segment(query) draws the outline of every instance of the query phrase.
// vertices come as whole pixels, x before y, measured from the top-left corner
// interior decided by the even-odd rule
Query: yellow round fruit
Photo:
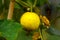
[[[28,30],[34,30],[38,29],[38,28],[40,24],[40,19],[38,15],[36,13],[32,12],[26,12],[21,16],[20,23],[22,24],[23,28],[24,28]]]

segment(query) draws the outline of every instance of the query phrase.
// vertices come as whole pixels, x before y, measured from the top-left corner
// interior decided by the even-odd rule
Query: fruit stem
[[[31,3],[31,5],[31,13],[33,8],[32,5]]]

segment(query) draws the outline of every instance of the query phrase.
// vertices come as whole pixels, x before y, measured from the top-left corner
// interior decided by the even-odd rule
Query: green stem
[[[27,1],[27,3],[31,6],[32,3],[28,0]]]
[[[41,38],[41,40],[43,40],[42,34],[41,30],[42,31],[39,27],[39,31]]]
[[[31,13],[33,10],[32,4],[31,3]]]
[[[27,1],[27,2],[30,6],[30,11],[32,12],[33,11],[32,2],[31,2],[28,0]]]
[[[36,6],[37,0],[35,0],[33,7],[35,7]]]
[[[36,6],[33,8],[36,13],[40,16],[41,13],[40,12],[41,10],[37,7]]]

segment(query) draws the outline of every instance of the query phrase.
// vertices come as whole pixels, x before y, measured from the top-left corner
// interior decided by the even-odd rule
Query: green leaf
[[[21,29],[21,25],[20,24],[13,21],[6,20],[1,24],[0,29],[0,31],[2,35],[2,37],[6,38],[8,40],[16,40],[16,39],[18,35],[19,30]]]
[[[16,2],[15,4],[15,8],[19,9],[20,7],[21,9],[21,5],[18,5]]]
[[[4,20],[0,20],[0,26],[2,24]]]
[[[32,40],[32,35],[31,34],[27,35],[27,32],[23,30],[20,30],[19,34],[17,38],[17,40]]]

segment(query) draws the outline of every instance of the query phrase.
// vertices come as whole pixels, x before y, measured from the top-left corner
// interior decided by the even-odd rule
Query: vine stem
[[[11,20],[13,15],[14,6],[15,0],[10,0],[9,8],[8,15],[7,19]]]
[[[31,13],[33,11],[33,7],[35,7],[37,2],[37,0],[35,0],[33,6],[31,3]]]
[[[39,31],[41,38],[41,40],[43,40],[42,33],[42,31],[39,27]]]
[[[33,7],[35,7],[36,6],[37,0],[35,0]]]

